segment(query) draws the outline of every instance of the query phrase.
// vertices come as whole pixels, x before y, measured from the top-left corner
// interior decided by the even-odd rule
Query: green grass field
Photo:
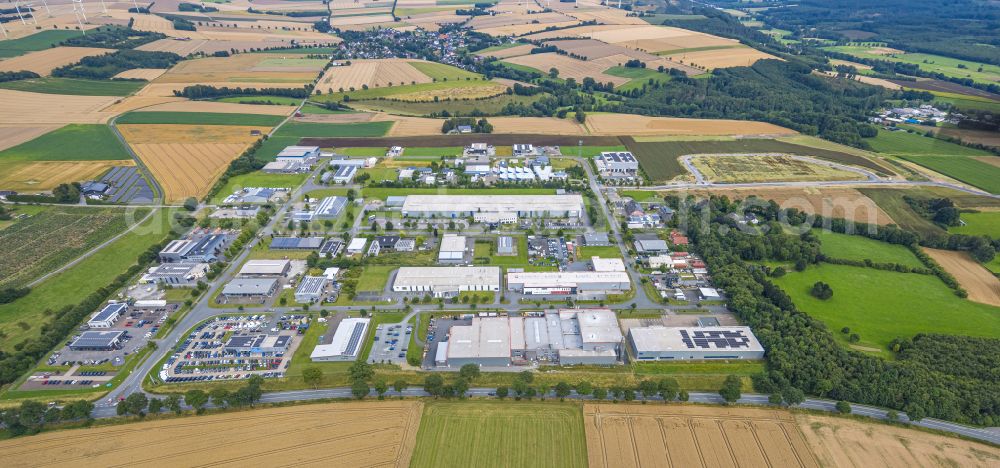
[[[517,42],[510,43],[506,43],[496,46],[489,47],[475,52],[478,54],[485,54],[498,51],[507,49],[519,46],[524,44]]]
[[[923,267],[923,265],[910,250],[903,246],[879,241],[862,236],[836,233],[815,228],[812,232],[821,240],[821,250],[823,254],[834,258],[856,260],[871,260],[876,263],[893,263],[916,267]]]
[[[931,92],[935,95],[934,102],[947,104],[955,106],[963,110],[975,110],[986,111],[996,113],[1000,113],[1000,102],[991,100],[987,98],[965,95],[955,93],[937,92]]]
[[[466,115],[475,114],[493,115],[502,113],[504,109],[508,104],[529,106],[548,95],[544,93],[533,96],[508,95],[504,94],[486,99],[474,100],[457,100],[433,102],[417,102],[382,100],[377,99],[365,100],[352,99],[350,105],[355,108],[406,115],[425,116],[446,111],[454,115]]]
[[[335,153],[355,157],[384,157],[386,152],[387,148],[383,147],[359,147],[355,148],[335,148]]]
[[[0,161],[8,162],[17,161],[76,161],[99,160],[131,160],[130,156],[124,147],[116,137],[108,126],[99,124],[70,124],[29,141],[8,149],[0,151]]]
[[[136,262],[137,257],[150,246],[162,240],[170,231],[173,211],[161,210],[147,221],[112,244],[63,272],[45,281],[34,289],[26,296],[11,303],[0,305],[0,328],[7,334],[0,342],[0,350],[9,351],[18,343],[27,338],[38,336],[41,324],[49,320],[45,310],[58,310],[65,306],[75,304],[83,297],[101,287],[105,287]],[[26,330],[14,324],[21,321],[32,325]]]
[[[594,157],[599,155],[603,152],[616,152],[628,151],[627,147],[623,145],[611,146],[562,146],[560,149],[563,155],[571,156]]]
[[[397,268],[396,266],[374,265],[363,266],[363,271],[358,280],[356,291],[383,291],[385,287],[391,272]]]
[[[839,342],[848,345],[847,336],[839,331],[844,327],[849,327],[852,333],[860,334],[860,346],[876,348],[887,355],[886,345],[895,337],[911,337],[918,333],[934,333],[991,337],[1000,336],[1000,309],[959,298],[935,276],[901,273],[839,265],[821,264],[800,272],[793,272],[773,280],[790,295],[798,309],[824,322]],[[831,299],[823,301],[810,295],[809,290],[817,280],[831,284],[834,294]]]
[[[926,71],[941,73],[949,77],[962,78],[968,78],[981,83],[995,83],[1000,77],[1000,66],[985,64],[925,53],[908,53],[889,55],[872,54],[868,52],[873,47],[856,45],[826,47],[822,49],[849,54],[858,57],[904,63],[916,65]]]
[[[619,66],[615,66],[604,71],[604,73],[614,76],[622,77],[632,79],[627,83],[616,87],[617,90],[629,91],[633,89],[639,89],[650,80],[658,82],[665,82],[670,80],[669,75],[657,71],[653,69],[641,68],[628,68]]]
[[[502,60],[498,62],[506,67],[511,69],[528,73],[537,73],[547,77],[548,73],[536,68],[524,65],[508,62]]]
[[[245,114],[195,112],[139,112],[126,113],[117,119],[116,124],[174,124],[197,125],[232,125],[274,127],[284,120],[284,116]]]
[[[42,205],[8,205],[4,207],[14,216],[25,215],[34,216],[47,210],[50,206]],[[4,229],[20,221],[21,220],[12,219],[8,220],[0,220],[0,230]]]
[[[465,79],[476,80],[481,79],[483,75],[463,70],[453,66],[445,64],[433,62],[424,62],[414,61],[409,64],[433,80],[442,81],[467,80]]]
[[[904,196],[917,196],[926,197],[931,195],[930,193],[919,189],[907,189],[903,190],[890,188],[863,187],[858,190],[873,201],[884,211],[901,227],[918,233],[925,237],[944,233],[944,230],[915,212],[904,199]]]
[[[904,155],[903,158],[937,172],[995,194],[1000,193],[1000,167],[989,164],[970,157],[952,156],[914,156]]]
[[[437,160],[443,156],[454,156],[461,155],[463,151],[463,147],[406,147],[403,152],[402,156],[396,159],[404,160],[410,158],[433,158],[430,160]]]
[[[301,102],[301,99],[281,96],[234,96],[216,99],[217,102],[223,102],[245,104],[261,104],[261,103],[277,105],[296,106]]]
[[[579,254],[578,258],[583,261],[589,261],[591,257],[597,256],[603,258],[621,258],[621,252],[618,247],[613,245],[611,246],[583,246],[579,248]]]
[[[67,39],[81,35],[82,32],[74,30],[45,30],[22,38],[10,40],[0,41],[0,58],[6,58],[19,56],[29,52],[42,50],[50,48]]]
[[[42,78],[4,82],[0,84],[0,89],[7,89],[28,92],[65,95],[96,96],[127,96],[139,90],[148,83],[144,81],[98,80],[91,80],[67,78],[44,77]]]
[[[498,467],[583,467],[587,465],[586,446],[582,408],[579,404],[479,401],[449,402],[433,401],[426,402],[410,466],[414,468],[431,467],[453,467],[474,465],[481,468]]]
[[[283,137],[295,137],[299,138],[312,137],[377,137],[385,135],[392,126],[394,122],[374,122],[331,124],[300,122],[290,122],[280,128],[276,135]]]
[[[368,89],[356,89],[352,91],[347,89],[339,93],[339,89],[323,90],[326,94],[313,96],[311,100],[315,102],[341,102],[345,96],[349,96],[351,101],[370,99],[374,99],[396,95],[423,92],[440,91],[463,88],[494,87],[496,83],[484,80],[462,80],[439,81],[429,83],[409,84],[400,83],[395,86],[387,87],[372,87]]]
[[[283,187],[294,188],[301,184],[309,175],[308,173],[294,174],[272,174],[261,172],[254,172],[229,178],[223,187],[213,199],[212,203],[222,203],[222,200],[237,190],[247,187]]]
[[[874,151],[887,154],[900,155],[936,155],[959,156],[986,156],[992,154],[985,151],[966,147],[938,139],[904,131],[896,131],[892,132],[880,129],[877,137],[865,139]]]
[[[260,147],[254,154],[255,159],[263,161],[274,161],[278,153],[282,151],[285,147],[297,145],[300,139],[299,137],[274,135],[264,141]]]
[[[965,226],[952,227],[948,231],[957,234],[978,235],[987,235],[995,238],[1000,237],[1000,211],[987,211],[975,213],[961,213],[961,219],[965,222]]]

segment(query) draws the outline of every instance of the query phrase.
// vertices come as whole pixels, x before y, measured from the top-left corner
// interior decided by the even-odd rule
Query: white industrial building
[[[594,272],[622,272],[626,271],[625,265],[622,259],[618,258],[602,258],[595,256],[591,258],[591,265]]]
[[[359,351],[362,347],[370,321],[368,318],[348,318],[341,321],[329,344],[318,344],[312,352],[310,357],[313,362],[341,361],[352,361],[357,359]]]
[[[452,297],[463,291],[484,291],[499,292],[501,287],[500,267],[456,267],[402,267],[397,271],[392,288],[394,292],[430,293],[436,297]]]
[[[276,292],[278,284],[276,279],[256,278],[236,278],[226,284],[221,294],[228,298],[259,298],[268,297],[272,295]]]
[[[267,163],[261,170],[266,173],[292,173],[308,171],[309,167],[298,161],[292,160],[285,160],[281,161],[275,161]]]
[[[337,219],[340,215],[348,203],[348,199],[346,197],[334,196],[324,198],[316,207],[315,212],[315,217],[318,219]]]
[[[347,247],[346,251],[348,255],[352,255],[361,254],[365,252],[365,248],[368,239],[364,237],[354,237],[350,242]]]
[[[276,162],[297,162],[302,165],[308,166],[317,162],[320,155],[320,148],[315,146],[287,146],[276,156]]]
[[[488,367],[500,367],[533,362],[544,362],[563,365],[612,365],[618,363],[623,339],[615,313],[607,309],[569,309],[518,317],[474,317],[470,325],[451,326],[447,343],[441,343],[435,360],[438,364],[456,368],[470,363]]]
[[[358,168],[354,166],[338,166],[333,172],[333,174],[330,179],[334,184],[347,184],[352,182],[357,173]]]
[[[639,168],[639,163],[631,152],[602,152],[601,155],[595,158],[595,164],[602,176],[609,177],[632,177],[636,176]]]
[[[104,308],[93,315],[88,322],[89,328],[105,329],[113,327],[115,323],[127,310],[127,305],[124,303],[112,303],[104,307]]]
[[[584,204],[582,196],[578,194],[566,195],[408,195],[402,206],[401,213],[404,217],[466,218],[488,213],[508,215],[515,215],[522,218],[542,217],[563,218],[579,218],[584,211]]]
[[[730,327],[677,327],[652,326],[648,327],[633,327],[628,332],[628,344],[635,359],[640,361],[663,360],[677,360],[690,359],[695,360],[718,359],[762,359],[766,352],[749,327],[740,326]]]
[[[582,299],[602,298],[608,295],[622,294],[631,290],[631,283],[628,273],[624,271],[564,271],[560,272],[507,272],[507,278],[508,290],[527,295],[573,295]]]
[[[324,276],[304,276],[300,282],[294,294],[296,302],[301,303],[310,303],[321,300],[324,291],[327,283],[327,278]]]
[[[195,286],[197,282],[205,278],[209,267],[207,263],[164,263],[154,267],[149,268],[139,281],[142,283],[156,283],[165,284],[182,287],[187,286]]]
[[[467,244],[467,237],[453,234],[445,234],[441,240],[438,258],[439,263],[460,263],[464,261],[465,256],[468,251]]]
[[[271,260],[248,260],[243,266],[239,272],[239,276],[250,277],[278,277],[285,276],[290,270],[291,264],[290,260],[283,259]]]

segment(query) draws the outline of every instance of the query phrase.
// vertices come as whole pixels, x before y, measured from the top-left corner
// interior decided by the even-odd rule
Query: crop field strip
[[[90,161],[46,161],[16,162],[8,163],[0,160],[0,187],[23,193],[29,193],[50,190],[61,184],[96,179],[102,174],[113,168],[134,165],[132,161],[111,160],[105,161],[96,160]]]
[[[949,273],[954,276],[959,283],[968,293],[968,300],[1000,307],[1000,280],[981,264],[970,257],[967,252],[941,250],[927,248],[923,250],[929,255]]]
[[[453,147],[464,146],[474,143],[481,142],[497,146],[508,146],[529,141],[538,146],[553,146],[574,147],[581,141],[588,146],[616,146],[622,144],[617,137],[600,136],[602,137],[586,136],[579,137],[555,135],[543,135],[531,133],[517,134],[504,134],[495,133],[491,134],[432,135],[391,138],[303,138],[301,144],[326,148],[333,147],[389,147],[395,145],[406,147]]]
[[[714,467],[718,466],[747,467],[819,467],[791,413],[778,410],[676,406],[585,404],[584,411],[590,467]]]
[[[303,464],[327,463],[348,460],[359,466],[389,466],[404,467],[408,465],[419,423],[422,404],[418,402],[380,402],[376,403],[342,403],[263,409],[206,416],[193,420],[184,418],[150,422],[135,426],[115,426],[48,433],[36,438],[0,442],[0,454],[14,466],[35,466],[41,460],[61,465],[86,463],[107,466],[127,459],[129,464],[189,464],[202,463],[232,465],[249,462],[273,465],[282,463]],[[221,450],[219,440],[225,441],[230,450]],[[178,453],[178,444],[182,444],[186,449]],[[213,437],[205,437],[206,431],[212,432]]]
[[[0,61],[0,72],[13,72],[25,70],[34,72],[42,76],[49,76],[53,69],[74,63],[85,57],[114,52],[114,50],[110,49],[83,47],[56,47],[49,49],[32,52],[21,56]]]
[[[125,212],[117,209],[73,208],[54,207],[0,231],[0,245],[4,246],[4,255],[0,257],[0,289],[7,287],[21,287],[37,277],[64,264],[127,228],[130,221]],[[140,219],[145,212],[136,212],[136,219]]]
[[[0,108],[0,124],[30,124],[34,123],[47,125],[73,123],[99,123],[111,115],[100,111],[120,98],[112,96],[70,96],[28,92],[5,89],[0,89],[0,102],[5,103]]]

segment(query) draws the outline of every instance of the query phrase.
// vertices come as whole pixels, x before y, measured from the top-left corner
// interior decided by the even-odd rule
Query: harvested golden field
[[[591,468],[610,467],[783,467],[817,467],[821,466],[808,444],[792,414],[782,410],[676,405],[584,404],[584,414],[589,464]]]
[[[544,133],[556,135],[583,135],[587,134],[586,129],[572,118],[561,119],[553,117],[493,117],[488,120],[494,127],[494,133],[521,134],[536,134],[544,130]]]
[[[443,101],[449,99],[455,100],[489,98],[504,94],[507,90],[507,86],[499,83],[489,83],[482,86],[461,86],[442,89],[430,90],[426,90],[392,95],[392,99],[415,102],[431,102],[438,98]]]
[[[551,23],[538,23],[518,24],[494,27],[476,30],[479,32],[495,36],[522,36],[544,30],[549,27],[562,28],[575,25],[580,21],[574,20]]]
[[[585,9],[567,10],[565,13],[581,21],[592,21],[596,20],[598,23],[612,25],[648,25],[648,23],[642,19],[635,16],[627,16],[627,11],[611,8],[599,8],[597,9]]]
[[[331,18],[329,22],[331,26],[337,27],[352,26],[364,26],[382,23],[391,23],[394,21],[394,17],[388,12],[384,14],[377,15],[338,16]]]
[[[0,151],[20,144],[33,139],[60,127],[59,125],[20,125],[13,124],[9,125],[0,125]]]
[[[398,59],[377,59],[375,60],[353,60],[349,66],[345,65],[329,68],[320,79],[316,87],[318,89],[348,90],[352,88],[361,89],[365,84],[369,87],[380,87],[389,86],[389,82],[395,85],[417,83],[431,83],[432,79],[412,66],[408,60]]]
[[[78,96],[36,93],[0,89],[0,120],[0,124],[36,124],[83,123],[100,123],[108,115],[99,111],[121,98],[116,97],[100,96]]]
[[[251,143],[257,138],[250,135],[251,131],[255,130],[265,133],[270,131],[270,127],[243,126],[215,125],[152,124],[125,124],[116,126],[129,143],[163,143],[168,142],[191,143],[203,142],[224,143],[238,143],[247,144]]]
[[[254,71],[254,68],[274,58],[269,54],[240,54],[228,57],[212,57],[183,61],[176,65],[166,73],[156,80],[156,84],[173,83],[186,83],[227,82],[234,83],[238,82],[255,83],[257,87],[271,87],[279,83],[303,85],[312,81],[316,76],[319,70],[306,72],[300,71]]]
[[[828,218],[842,218],[864,223],[884,225],[896,223],[893,219],[872,200],[854,188],[838,187],[810,187],[802,188],[780,187],[760,187],[758,188],[719,188],[688,190],[682,190],[685,194],[689,193],[698,196],[725,195],[732,199],[745,199],[753,195],[765,200],[773,200],[785,209],[794,208],[810,214],[818,214]]]
[[[391,129],[387,132],[387,136],[411,136],[440,135],[443,124],[443,120],[428,118],[398,116],[376,113],[371,121],[391,121],[395,122]]]
[[[995,467],[1000,465],[1000,449],[982,444],[906,428],[873,424],[850,419],[802,414],[796,414],[795,418],[812,452],[822,466],[907,468],[919,466],[924,467]]]
[[[1000,280],[981,264],[972,259],[967,252],[952,251],[924,248],[923,250],[938,263],[949,273],[954,276],[959,283],[968,293],[968,300],[1000,307]]]
[[[770,59],[775,59],[776,57],[749,47],[734,47],[732,48],[687,52],[671,55],[670,58],[686,64],[708,69],[745,66],[749,66],[759,60]]]
[[[515,57],[530,54],[530,51],[536,46],[529,44],[524,45],[520,45],[486,53],[479,53],[478,55],[490,57],[505,58]]]
[[[197,51],[209,41],[205,39],[201,39],[186,41],[181,41],[174,39],[166,38],[142,45],[136,48],[137,50],[148,51],[171,52],[184,57]]]
[[[290,115],[296,108],[292,106],[257,104],[247,104],[220,102],[203,101],[174,101],[166,103],[159,104],[143,109],[145,111],[174,112],[195,112],[218,113],[245,114],[270,115]]]
[[[490,29],[508,26],[527,25],[532,25],[536,26],[543,25],[540,29],[557,24],[569,22],[571,24],[576,22],[573,17],[557,12],[547,12],[549,13],[526,14],[488,15],[475,16],[468,22],[468,26],[480,32],[485,32]]]
[[[258,138],[250,135],[250,130],[255,128],[264,132],[270,130],[266,127],[173,125],[120,125],[119,129],[130,145],[162,185],[168,202],[181,201],[189,197],[199,198],[205,195],[232,160],[239,156],[248,146]]]
[[[713,182],[728,183],[775,182],[786,181],[831,181],[862,180],[866,178],[860,174],[810,162],[796,157],[781,155],[763,155],[757,156],[749,155],[731,156],[709,155],[695,155],[690,158],[691,163],[702,173],[706,180]]]
[[[78,182],[95,179],[113,166],[121,166],[134,165],[133,161],[128,160],[98,161],[47,161],[0,163],[0,186],[7,190],[12,190],[20,192],[36,192],[50,190],[61,184],[66,183]]]
[[[386,401],[382,402],[335,403],[260,409],[222,414],[44,433],[36,436],[0,441],[0,454],[8,467],[49,466],[290,466],[322,465],[329,466],[408,466],[414,447],[423,405],[415,401]]]
[[[137,94],[129,96],[120,101],[113,103],[101,111],[112,115],[119,115],[129,111],[149,107],[155,105],[171,102],[179,102],[188,101],[184,98],[168,96],[142,95],[145,88]],[[147,85],[147,87],[154,85]]]
[[[20,56],[11,58],[0,61],[0,72],[12,72],[25,70],[34,72],[42,76],[49,76],[53,69],[74,63],[85,57],[105,54],[115,51],[111,49],[82,47],[56,47],[33,52]]]
[[[157,78],[166,72],[168,69],[154,69],[142,68],[123,71],[113,77],[117,79],[138,79],[151,81]]]
[[[586,124],[592,135],[624,135],[639,136],[674,135],[795,135],[795,131],[771,124],[762,122],[727,120],[694,119],[659,117],[652,117],[624,114],[596,113],[587,115]]]
[[[590,77],[601,83],[612,82],[617,86],[627,83],[631,79],[617,76],[608,75],[602,72],[612,65],[596,60],[583,61],[555,53],[544,53],[540,54],[533,54],[505,59],[505,62],[531,67],[545,73],[551,68],[559,69],[559,78],[573,78],[579,83],[585,78]]]

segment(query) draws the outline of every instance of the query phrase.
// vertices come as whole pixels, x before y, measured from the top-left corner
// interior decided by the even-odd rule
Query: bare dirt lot
[[[21,56],[0,61],[0,72],[10,72],[26,70],[34,72],[42,76],[50,76],[52,69],[77,62],[84,57],[98,55],[113,52],[111,49],[80,47],[57,47],[29,53]]]
[[[821,466],[909,468],[917,466],[928,467],[995,467],[1000,465],[1000,449],[981,444],[905,428],[866,423],[861,421],[832,417],[799,414],[794,416],[808,444]]]
[[[679,118],[656,117],[622,114],[602,114],[596,113],[588,115],[585,124],[593,135],[627,135],[640,136],[663,135],[795,135],[794,131],[768,123],[749,121],[691,119]]]
[[[315,465],[336,466],[408,466],[413,450],[423,405],[414,401],[387,401],[375,403],[335,403],[276,408],[94,428],[52,432],[30,437],[0,441],[0,454],[8,467],[53,466],[297,466]]]
[[[799,429],[791,413],[779,410],[668,405],[627,405],[585,404],[584,411],[589,463],[590,467],[699,467],[816,467],[820,466]]]
[[[925,252],[941,265],[945,270],[956,278],[961,286],[967,291],[969,300],[996,306],[1000,306],[1000,280],[984,267],[973,259],[965,252],[950,251],[924,248]]]

